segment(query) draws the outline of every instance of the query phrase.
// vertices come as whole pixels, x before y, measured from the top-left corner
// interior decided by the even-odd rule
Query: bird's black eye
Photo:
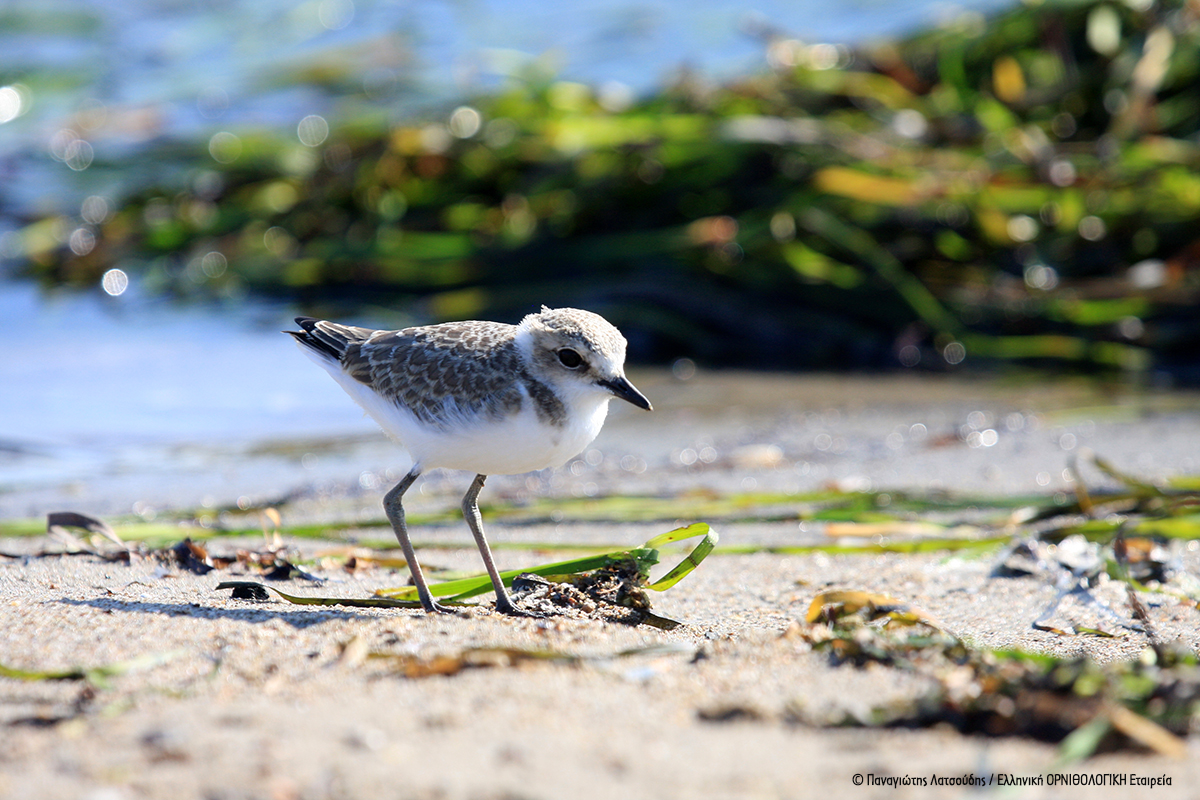
[[[562,365],[570,369],[575,369],[583,365],[583,358],[575,350],[568,348],[564,348],[557,351],[557,355],[559,360]]]

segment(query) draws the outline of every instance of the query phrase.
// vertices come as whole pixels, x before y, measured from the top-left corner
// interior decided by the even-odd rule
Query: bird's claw
[[[446,606],[431,600],[429,603],[423,603],[424,610],[431,615],[435,613],[439,614],[458,615],[459,611],[454,608]]]
[[[524,609],[518,607],[510,601],[502,603],[498,601],[496,607],[496,612],[509,616],[521,618],[542,619],[547,619],[549,615],[539,612],[531,611]]]

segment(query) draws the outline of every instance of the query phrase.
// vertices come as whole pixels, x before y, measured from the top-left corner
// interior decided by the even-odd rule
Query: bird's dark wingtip
[[[305,316],[299,316],[294,318],[295,323],[303,330],[298,331],[290,330],[280,331],[301,340],[315,329],[319,321],[317,318]]]
[[[301,331],[284,331],[305,347],[335,361],[340,360],[343,356],[350,340],[346,333],[355,330],[307,316],[299,316],[294,319]]]

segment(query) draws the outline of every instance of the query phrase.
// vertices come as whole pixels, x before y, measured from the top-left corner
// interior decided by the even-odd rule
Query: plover
[[[302,331],[285,331],[412,457],[412,469],[386,495],[382,504],[407,559],[422,605],[427,612],[449,611],[433,599],[411,545],[402,504],[403,495],[424,471],[439,467],[477,473],[462,501],[462,508],[495,590],[497,611],[513,615],[525,615],[509,599],[485,538],[477,498],[488,474],[516,474],[562,465],[596,438],[606,417],[610,399],[617,397],[650,411],[651,402],[624,377],[626,341],[619,331],[599,315],[578,309],[543,309],[527,316],[517,325],[483,321],[454,322],[392,331],[373,330],[305,317],[295,318]]]

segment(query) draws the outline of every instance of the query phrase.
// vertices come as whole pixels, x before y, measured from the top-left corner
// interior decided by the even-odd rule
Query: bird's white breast
[[[575,393],[563,398],[566,415],[561,425],[539,418],[533,399],[525,397],[518,412],[502,417],[490,417],[450,404],[447,425],[422,421],[407,409],[387,399],[343,371],[338,363],[314,355],[313,360],[329,372],[358,405],[413,456],[414,465],[423,471],[434,468],[456,469],[483,474],[517,474],[561,465],[580,452],[597,436],[606,418],[610,396],[599,392]]]

